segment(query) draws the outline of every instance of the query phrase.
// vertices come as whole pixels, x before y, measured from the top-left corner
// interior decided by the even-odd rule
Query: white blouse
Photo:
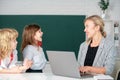
[[[4,69],[8,69],[16,66],[16,64],[18,60],[17,54],[17,50],[14,50],[13,53],[13,58],[11,57],[7,57],[4,59],[0,61],[0,70]]]
[[[33,63],[31,69],[36,70],[40,70],[44,68],[46,63],[46,59],[42,48],[40,46],[38,50],[38,47],[31,45],[27,45],[24,49],[22,53],[23,53],[23,58],[26,59],[33,61]]]

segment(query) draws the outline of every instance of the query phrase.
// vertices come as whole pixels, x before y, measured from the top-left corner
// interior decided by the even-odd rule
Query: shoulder
[[[103,39],[103,43],[106,48],[114,47],[114,40],[110,37],[109,36],[104,38]]]
[[[99,48],[100,50],[99,51],[101,51],[101,48],[104,54],[106,53],[107,56],[109,54],[109,55],[114,55],[114,53],[117,53],[115,52],[115,45],[114,45],[114,41],[111,38],[107,37],[106,38],[102,38],[102,40],[101,43],[100,43]],[[116,55],[116,54],[115,54]],[[105,55],[104,56],[105,56]]]
[[[31,45],[27,45],[23,50],[24,51],[28,50],[32,51],[34,48],[35,47]]]
[[[24,54],[31,53],[34,51],[35,51],[35,50],[34,46],[30,45],[28,45],[23,49],[22,53]]]
[[[80,47],[86,47],[88,45],[86,41],[85,41],[81,43]]]

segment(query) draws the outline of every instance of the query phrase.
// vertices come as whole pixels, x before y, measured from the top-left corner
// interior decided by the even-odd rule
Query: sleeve
[[[46,62],[47,61],[45,57],[45,54],[42,48],[42,53],[44,61]]]
[[[113,45],[108,51],[109,51],[108,54],[108,55],[105,62],[106,74],[111,74],[114,68],[116,57],[117,54],[116,51],[114,44]]]
[[[47,61],[45,57],[45,54],[42,48],[42,52],[44,63],[44,67],[46,65]]]
[[[22,53],[23,53],[23,58],[25,59],[32,60],[33,56],[32,49],[33,48],[28,47],[24,48],[24,49]]]
[[[46,64],[46,59],[42,48],[41,47],[40,55],[39,55],[33,58],[36,59],[34,61],[34,65],[32,65],[31,69],[36,69],[34,68],[39,69],[44,69]]]
[[[81,56],[82,52],[81,52],[84,44],[83,42],[80,46],[78,56],[78,65],[81,66],[81,59],[80,61],[82,54]]]

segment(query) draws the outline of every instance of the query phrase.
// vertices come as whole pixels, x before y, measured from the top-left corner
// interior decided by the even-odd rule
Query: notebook
[[[79,69],[75,55],[75,53],[74,52],[62,51],[46,51],[48,58],[51,68],[53,74],[61,76],[70,77],[77,78],[81,78],[81,76],[79,70]]]

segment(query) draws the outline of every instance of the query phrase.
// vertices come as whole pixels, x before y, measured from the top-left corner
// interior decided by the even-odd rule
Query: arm
[[[104,60],[102,61],[102,64],[100,64],[98,63],[100,67],[97,66],[95,67],[95,66],[83,66],[83,67],[80,67],[80,70],[81,72],[91,72],[91,73],[97,73],[97,74],[111,74],[114,68],[114,64],[115,64],[115,56],[116,56],[115,48],[114,45],[112,45],[112,43],[110,45],[107,45],[105,43],[106,47],[104,47],[103,56],[100,57],[101,58],[101,60]],[[101,63],[101,61],[100,62]],[[103,58],[104,58],[104,59]],[[98,61],[99,62],[99,61]]]
[[[32,61],[34,55],[32,50],[33,50],[31,46],[26,46],[28,47],[25,47],[22,53],[23,53],[23,56],[24,60],[27,59]]]
[[[25,60],[25,62],[23,66],[18,66],[10,68],[4,69],[6,68],[1,68],[0,71],[0,73],[14,73],[12,74],[16,73],[19,73],[26,72],[24,71],[31,67],[32,63],[33,62],[29,60]]]
[[[44,68],[46,63],[46,59],[43,51],[42,48],[38,51],[36,52],[41,54],[34,55],[33,59],[34,63],[31,68],[34,69],[43,69]]]
[[[105,75],[106,74],[111,74],[114,68],[116,56],[117,52],[116,54],[116,50],[114,46],[114,45],[108,50],[108,52],[109,50],[108,55],[106,59],[104,67],[105,67],[106,71]]]
[[[22,69],[21,71],[17,65],[16,67],[15,67],[8,69],[3,69],[5,68],[1,69],[0,68],[0,73],[10,73],[14,74],[17,73],[21,73],[22,71]]]
[[[83,54],[82,52],[87,51],[84,49],[86,48],[85,43],[84,41],[80,46],[78,56],[78,62],[79,66],[83,66],[84,64],[83,65],[84,61],[84,58],[85,56],[84,57],[85,53]],[[83,50],[84,50],[85,51],[83,51]]]
[[[80,67],[80,72],[85,73],[92,73],[101,74],[105,74],[106,70],[104,67],[98,67],[86,66],[82,66],[84,67]]]

